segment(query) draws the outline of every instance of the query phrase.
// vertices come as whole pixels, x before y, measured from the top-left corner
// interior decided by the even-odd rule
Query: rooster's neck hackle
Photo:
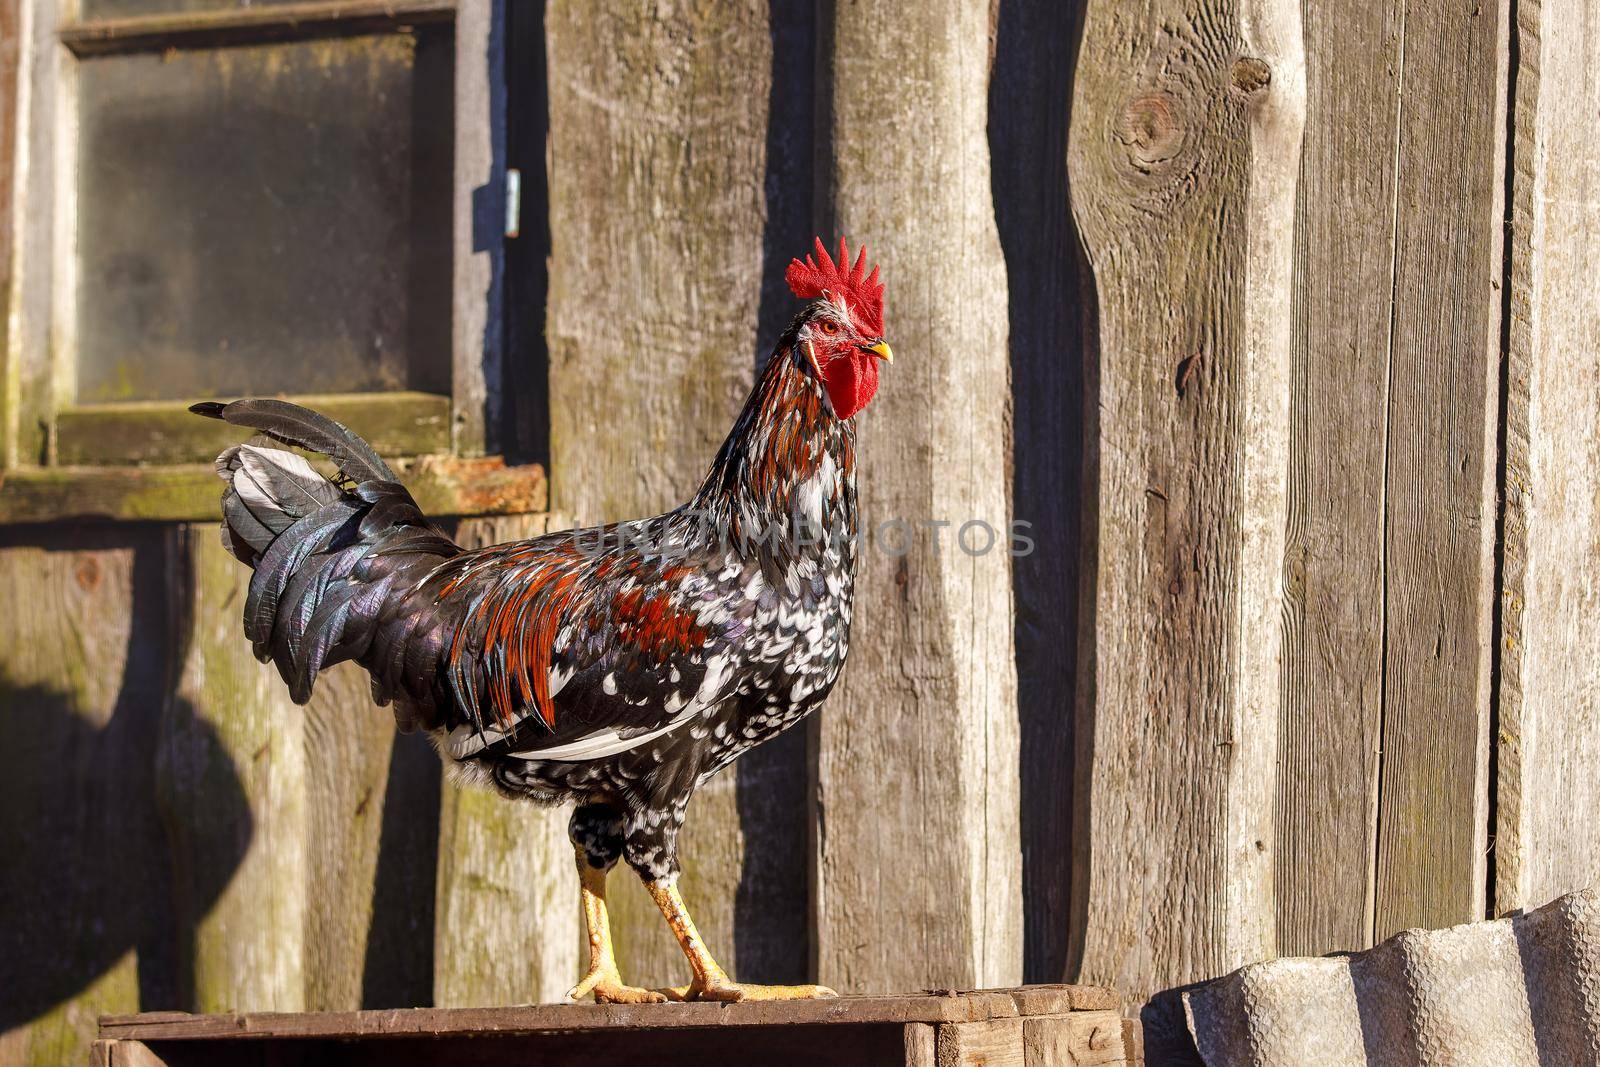
[[[729,524],[731,534],[756,536],[773,524],[790,531],[798,518],[823,531],[855,535],[855,431],[853,419],[838,419],[831,412],[821,386],[804,369],[790,332],[769,360],[731,432],[723,444],[692,506]]]

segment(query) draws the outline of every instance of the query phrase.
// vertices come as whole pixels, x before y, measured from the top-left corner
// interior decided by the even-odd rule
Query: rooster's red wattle
[[[653,518],[465,551],[429,522],[384,461],[354,433],[314,412],[275,399],[196,405],[194,410],[326,457],[339,469],[330,480],[297,454],[266,444],[242,444],[222,453],[224,536],[233,554],[254,569],[243,624],[259,659],[274,661],[297,702],[308,700],[320,669],[350,659],[368,669],[377,702],[393,704],[400,727],[429,731],[447,764],[508,794],[543,802],[576,801],[571,823],[592,950],[588,973],[572,994],[612,1001],[830,996],[820,986],[766,987],[734,984],[706,950],[678,893],[678,836],[690,796],[716,770],[815,711],[835,683],[848,650],[856,556],[855,417],[877,391],[879,361],[891,358],[883,333],[882,284],[842,242],[837,262],[818,240],[815,255],[790,264],[788,284],[807,303],[781,338],[694,500]],[[605,902],[605,875],[620,857],[639,873],[685,950],[694,976],[684,989],[653,991],[623,985],[613,956]]]

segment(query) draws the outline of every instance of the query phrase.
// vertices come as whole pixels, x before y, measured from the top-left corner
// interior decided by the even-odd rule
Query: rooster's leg
[[[607,874],[621,850],[620,832],[614,810],[598,805],[584,805],[575,810],[568,830],[576,846],[576,860],[580,878],[583,911],[590,952],[589,967],[583,979],[567,995],[575,1001],[592,994],[596,1002],[625,1003],[661,1002],[668,998],[659,992],[623,984],[615,958],[610,932],[606,894]]]
[[[651,881],[645,883],[690,963],[694,976],[690,985],[666,991],[676,999],[730,1001],[753,1000],[810,999],[837,996],[834,991],[826,987],[814,985],[783,986],[734,983],[711,955],[690,916],[674,881]]]

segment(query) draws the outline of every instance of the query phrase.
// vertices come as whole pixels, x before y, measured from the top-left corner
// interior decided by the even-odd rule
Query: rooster
[[[350,659],[368,670],[376,703],[393,705],[400,730],[427,730],[446,764],[461,777],[537,803],[575,802],[570,821],[590,950],[587,972],[568,996],[607,1002],[810,998],[834,995],[823,986],[761,986],[734,982],[712,957],[678,891],[678,840],[689,798],[718,769],[817,710],[836,681],[847,656],[857,547],[855,417],[877,392],[880,361],[888,362],[879,271],[841,240],[837,261],[818,238],[814,255],[790,263],[785,278],[804,306],[780,339],[698,492],[689,503],[655,517],[465,551],[426,518],[380,455],[345,427],[306,408],[267,398],[195,405],[192,410],[329,459],[336,472],[328,479],[300,455],[262,442],[233,446],[220,455],[224,544],[253,570],[243,625],[257,658],[274,662],[297,703],[309,700],[319,670]],[[640,876],[688,959],[692,979],[686,986],[654,991],[623,984],[613,950],[607,914],[606,876],[621,858]]]

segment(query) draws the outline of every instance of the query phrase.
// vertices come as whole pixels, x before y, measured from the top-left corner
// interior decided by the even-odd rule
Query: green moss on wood
[[[56,453],[59,464],[120,466],[202,463],[249,435],[238,427],[193,415],[182,402],[159,401],[78,406],[61,411],[56,418]],[[421,455],[449,451],[450,398],[416,391],[295,398],[354,430],[385,456]]]
[[[219,518],[222,484],[208,464],[165,467],[104,467],[32,468],[0,473],[0,524],[61,521],[206,521]],[[539,465],[508,467],[498,458],[460,460],[446,456],[431,456],[392,464],[425,513],[435,517],[533,513],[545,511],[547,500],[545,473]]]

